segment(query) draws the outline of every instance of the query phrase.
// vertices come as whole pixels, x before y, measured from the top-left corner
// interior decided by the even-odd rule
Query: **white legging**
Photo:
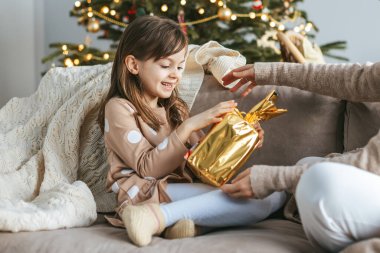
[[[304,230],[311,243],[317,248],[324,251],[337,252],[349,245],[357,241],[380,236],[380,201],[376,200],[380,193],[380,176],[364,171],[352,166],[337,163],[325,162],[316,163],[318,159],[308,160],[315,164],[310,167],[302,176],[296,190],[296,199]]]
[[[160,206],[165,218],[166,226],[170,226],[182,219],[189,219],[193,220],[195,224],[203,226],[214,227],[219,227],[243,225],[247,225],[252,224],[264,219],[277,210],[284,204],[286,197],[284,192],[276,192],[262,200],[251,199],[245,200],[232,198],[216,188],[200,183],[173,183],[167,185],[167,193],[173,202],[166,204]]]

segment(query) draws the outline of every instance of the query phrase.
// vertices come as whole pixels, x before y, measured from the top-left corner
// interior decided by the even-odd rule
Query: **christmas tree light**
[[[269,46],[261,45],[257,42],[269,33],[274,35],[267,39],[276,42],[275,31],[293,30],[303,35],[314,37],[318,29],[307,17],[305,12],[297,9],[297,3],[303,0],[224,0],[193,0],[189,1],[183,0],[83,0],[74,2],[70,15],[77,18],[78,24],[84,26],[89,33],[101,33],[98,38],[113,41],[108,51],[102,51],[89,46],[89,44],[54,43],[49,46],[56,50],[42,60],[44,62],[57,61],[63,66],[103,64],[113,60],[118,41],[125,27],[137,17],[144,15],[156,15],[165,16],[174,20],[181,24],[184,32],[188,35],[191,44],[202,44],[214,40],[229,48],[238,50],[246,57],[248,62],[263,61],[281,61],[281,56],[279,52],[273,45]],[[344,48],[345,42],[335,42],[320,48],[326,52],[331,49],[338,48]]]

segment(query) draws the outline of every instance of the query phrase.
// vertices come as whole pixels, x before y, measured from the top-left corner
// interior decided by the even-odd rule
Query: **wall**
[[[320,30],[317,34],[315,42],[322,44],[338,40],[346,40],[348,46],[346,51],[335,51],[334,53],[350,58],[350,62],[355,62],[364,63],[368,61],[374,62],[380,60],[380,0],[362,0],[358,1],[350,0],[304,0],[304,3],[300,4],[299,8],[306,11],[310,20],[314,21]],[[327,59],[328,62],[338,62],[334,59]]]
[[[42,32],[41,25],[41,19],[36,17],[42,2],[37,0],[18,0],[16,5],[14,1],[7,1],[1,0],[0,31],[0,106],[4,105],[9,99],[15,96],[26,96],[30,94],[34,91],[39,80],[38,71],[38,59],[43,41],[39,41]]]
[[[75,0],[18,0],[16,5],[13,1],[0,0],[2,13],[0,19],[0,107],[4,105],[9,99],[15,96],[27,96],[33,93],[37,87],[41,77],[40,73],[49,68],[50,64],[43,66],[39,61],[51,51],[48,46],[51,42],[70,42],[83,43],[87,34],[83,26],[78,26],[75,18],[68,16]],[[338,40],[347,40],[349,49],[335,54],[347,56],[351,62],[358,62],[375,61],[380,60],[380,32],[379,28],[380,20],[380,0],[363,0],[359,1],[347,0],[306,0],[300,6],[318,26],[320,30],[316,37],[316,43],[321,44]],[[96,40],[97,34],[91,34],[92,46],[107,50],[109,42]],[[338,62],[334,59],[327,59],[328,62]]]

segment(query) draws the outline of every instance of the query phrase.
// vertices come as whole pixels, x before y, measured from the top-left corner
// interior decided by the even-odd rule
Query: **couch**
[[[220,86],[212,76],[207,75],[196,98],[191,114],[203,111],[220,101],[231,99],[235,99],[241,111],[247,111],[273,89],[277,90],[279,95],[277,104],[279,108],[287,108],[289,112],[284,115],[262,123],[265,133],[265,142],[263,148],[254,152],[245,167],[255,164],[284,165],[290,165],[295,163],[301,158],[307,156],[322,156],[335,152],[343,152],[364,146],[371,136],[375,135],[380,127],[380,103],[353,103],[311,93],[292,88],[264,86],[255,88],[248,97],[241,98]],[[124,229],[112,227],[104,221],[104,213],[99,213],[97,221],[89,227],[84,227],[46,231],[10,233],[0,232],[0,252],[8,253],[21,252],[35,253],[54,252],[74,252],[87,253],[108,252],[203,252],[255,252],[278,253],[315,252],[305,236],[300,224],[295,223],[282,219],[280,215],[274,216],[262,222],[244,227],[234,227],[215,230],[204,235],[193,238],[171,240],[155,237],[150,245],[143,248],[139,248],[131,244]],[[375,252],[376,248],[366,247],[365,242],[355,244],[347,248],[342,252],[364,252],[363,247],[369,252]]]

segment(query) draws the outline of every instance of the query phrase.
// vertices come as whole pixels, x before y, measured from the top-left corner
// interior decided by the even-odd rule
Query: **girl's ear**
[[[139,69],[138,65],[137,60],[133,55],[129,55],[125,58],[124,62],[126,66],[130,73],[137,75],[139,71]]]

